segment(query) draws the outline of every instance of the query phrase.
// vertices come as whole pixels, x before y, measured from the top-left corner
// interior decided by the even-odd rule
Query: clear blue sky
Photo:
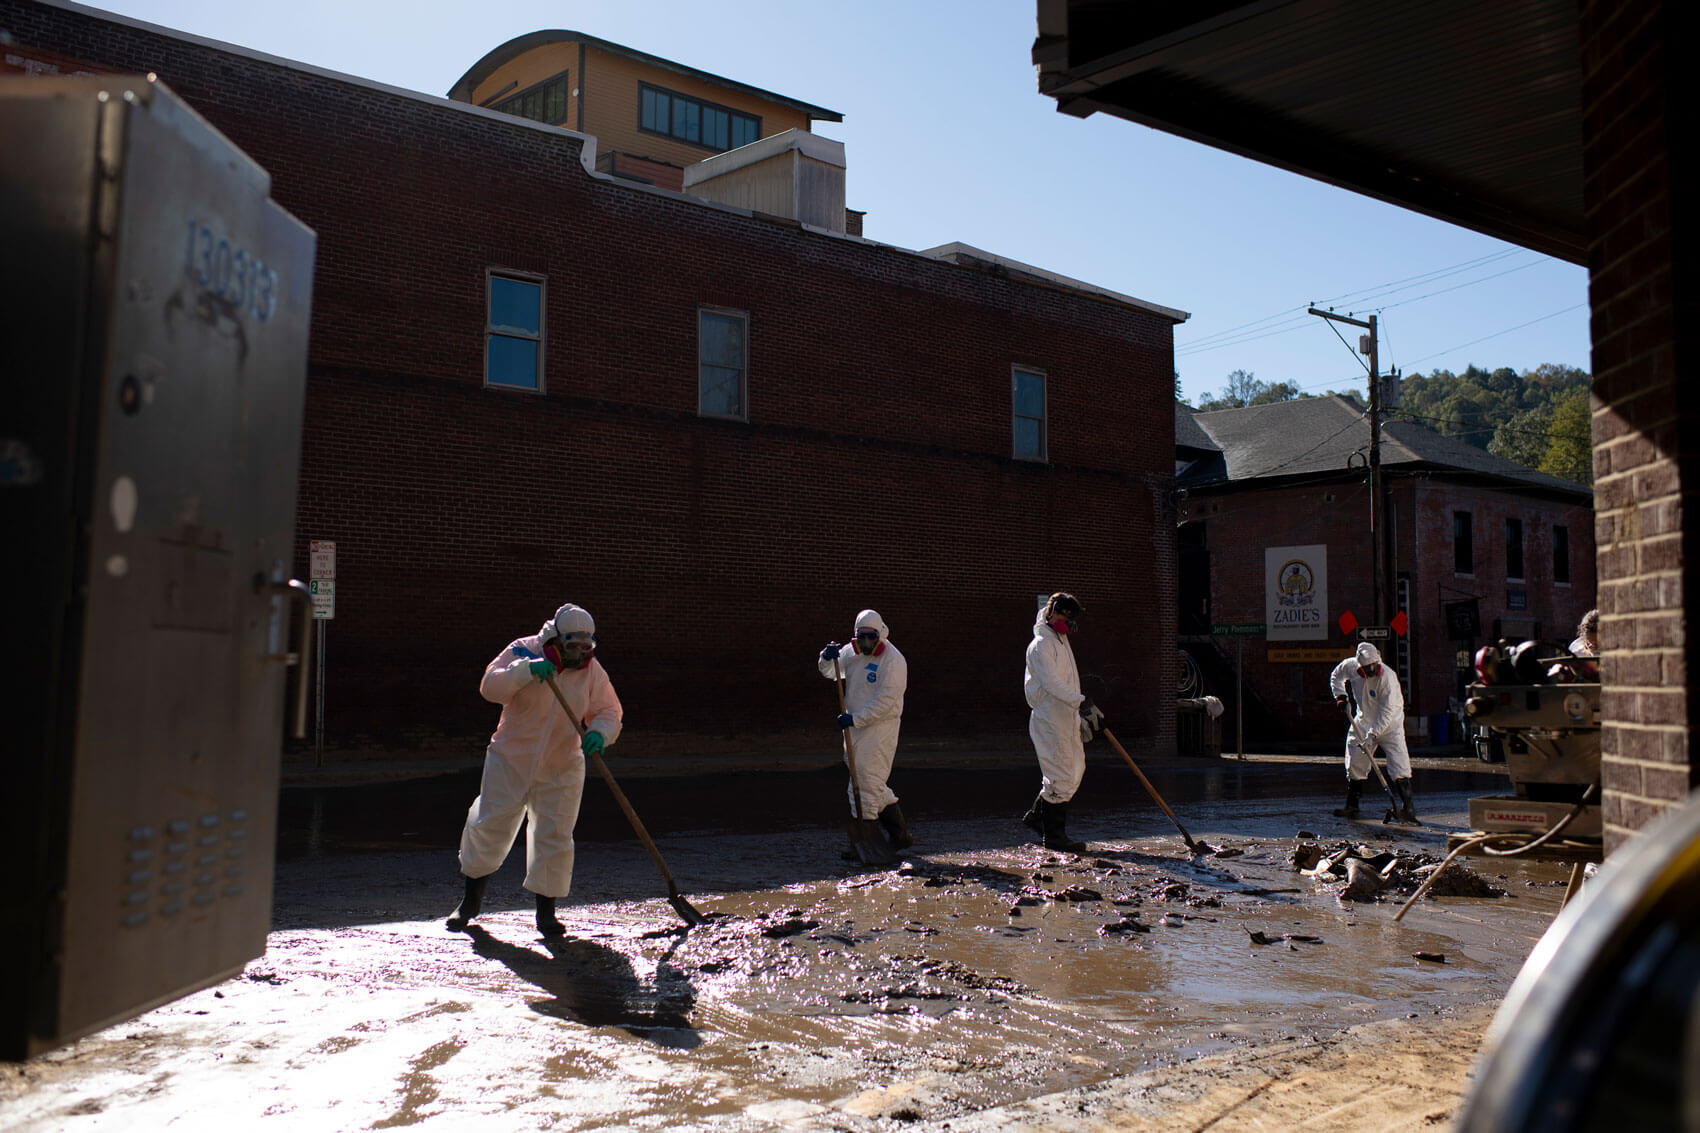
[[[1035,0],[866,0],[848,5],[789,0],[589,0],[482,4],[439,0],[292,0],[287,4],[232,3],[228,0],[107,0],[96,7],[251,49],[440,96],[479,58],[513,37],[549,27],[579,31],[838,111],[845,120],[819,129],[847,146],[849,207],[866,210],[865,236],[915,250],[958,241],[1192,314],[1176,331],[1176,367],[1191,400],[1219,391],[1231,369],[1315,391],[1363,386],[1364,369],[1322,320],[1302,314],[1310,302],[1381,317],[1381,361],[1412,374],[1477,365],[1527,370],[1547,361],[1590,369],[1585,269],[1112,117],[1074,119],[1039,94],[1029,53],[1035,30]]]

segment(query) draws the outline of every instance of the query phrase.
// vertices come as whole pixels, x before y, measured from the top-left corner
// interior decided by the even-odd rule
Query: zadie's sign
[[[1265,548],[1266,611],[1267,637],[1269,641],[1324,640],[1328,639],[1326,544]]]

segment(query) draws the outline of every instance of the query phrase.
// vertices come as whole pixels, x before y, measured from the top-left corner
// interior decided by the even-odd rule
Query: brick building
[[[1026,742],[1020,675],[1037,595],[1064,587],[1081,595],[1090,616],[1078,653],[1130,747],[1173,749],[1173,707],[1146,691],[1173,687],[1172,328],[1185,314],[957,245],[919,253],[597,172],[594,138],[488,109],[383,86],[63,3],[0,0],[10,51],[86,61],[95,69],[154,73],[271,173],[273,199],[318,232],[301,479],[296,571],[305,578],[308,539],[337,543],[337,610],[328,632],[325,717],[329,745],[465,744],[474,753],[495,717],[475,688],[489,656],[568,598],[596,614],[605,659],[628,709],[627,752],[803,744],[834,752],[835,697],[813,668],[822,641],[847,636],[858,608],[878,607],[912,664],[905,730],[912,743]]]
[[[1338,740],[1341,722],[1327,686],[1329,671],[1356,646],[1356,633],[1342,632],[1337,620],[1348,611],[1359,625],[1376,626],[1365,453],[1370,427],[1365,413],[1345,398],[1330,396],[1186,415],[1176,439],[1192,438],[1176,483],[1185,492],[1180,533],[1179,628],[1182,644],[1220,697],[1234,697],[1234,664],[1244,664],[1246,733],[1257,740]],[[1458,656],[1501,636],[1569,641],[1580,615],[1595,604],[1593,517],[1588,489],[1500,458],[1411,422],[1393,421],[1382,426],[1382,453],[1390,559],[1384,566],[1387,613],[1405,612],[1409,632],[1378,644],[1402,678],[1410,733],[1428,739],[1436,717],[1451,714],[1461,689]],[[1210,635],[1212,625],[1273,624],[1265,551],[1282,548],[1324,547],[1320,618],[1308,637],[1255,636],[1241,643]],[[1478,629],[1473,633],[1446,615],[1467,607]]]

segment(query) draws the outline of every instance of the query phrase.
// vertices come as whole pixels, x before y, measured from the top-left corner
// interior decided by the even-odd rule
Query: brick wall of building
[[[1685,512],[1700,485],[1700,465],[1683,444],[1700,423],[1696,381],[1696,286],[1692,276],[1693,239],[1677,226],[1677,202],[1690,198],[1700,184],[1682,139],[1693,135],[1696,82],[1682,50],[1676,5],[1649,0],[1584,0],[1580,7],[1584,124],[1584,201],[1587,212],[1594,376],[1594,430],[1601,611],[1604,817],[1608,850],[1700,783],[1692,750],[1696,705],[1693,687],[1695,637],[1688,632],[1689,563],[1694,562],[1698,529]]]
[[[332,744],[475,738],[496,716],[475,692],[481,667],[512,636],[533,631],[559,601],[578,600],[598,617],[603,656],[627,705],[634,748],[646,733],[699,733],[749,742],[808,727],[832,751],[835,697],[813,668],[822,641],[847,636],[859,607],[880,608],[912,665],[905,734],[929,742],[1026,741],[1021,665],[1038,593],[1074,589],[1090,612],[1077,652],[1130,748],[1172,750],[1174,647],[1171,322],[1151,311],[701,205],[586,174],[575,135],[224,51],[75,12],[5,0],[0,22],[20,43],[126,70],[153,71],[273,174],[273,197],[319,233],[298,530],[301,571],[308,538],[337,541],[339,607],[328,629],[326,731]],[[547,279],[546,394],[482,389],[486,269],[532,271]],[[749,311],[749,422],[696,416],[696,316],[703,304]],[[1011,460],[1010,367],[1015,363],[1048,373],[1050,463]]]

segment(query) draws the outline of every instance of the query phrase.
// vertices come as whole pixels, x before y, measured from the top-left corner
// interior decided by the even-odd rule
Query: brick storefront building
[[[1375,625],[1368,486],[1362,458],[1370,429],[1363,411],[1343,398],[1330,396],[1188,415],[1187,425],[1206,434],[1213,448],[1196,447],[1176,483],[1187,491],[1182,505],[1180,630],[1184,648],[1198,660],[1216,695],[1233,697],[1232,666],[1243,659],[1246,735],[1257,740],[1340,740],[1342,724],[1327,685],[1331,666],[1353,650],[1357,639],[1336,624],[1349,611],[1360,625]],[[1385,566],[1387,613],[1406,612],[1409,631],[1379,645],[1402,677],[1410,733],[1429,738],[1434,717],[1448,714],[1459,691],[1457,657],[1499,637],[1569,642],[1580,615],[1594,604],[1593,517],[1588,489],[1512,463],[1408,421],[1384,425],[1381,443],[1392,561]],[[1327,585],[1322,639],[1286,640],[1208,638],[1210,626],[1263,623],[1267,619],[1265,547],[1325,545]],[[1454,638],[1448,624],[1447,606],[1472,602],[1480,631]]]
[[[919,254],[594,173],[594,138],[287,62],[67,4],[3,0],[0,21],[14,48],[116,71],[154,73],[272,174],[274,199],[318,232],[297,536],[297,575],[305,577],[308,539],[337,542],[337,611],[327,636],[326,739],[332,745],[463,744],[473,754],[495,719],[476,687],[489,656],[569,599],[596,614],[604,658],[628,708],[627,752],[805,743],[835,752],[835,697],[813,668],[821,643],[846,637],[858,608],[878,607],[912,664],[905,733],[917,743],[1027,742],[1020,676],[1037,594],[1067,587],[1089,610],[1080,663],[1108,687],[1119,733],[1139,750],[1173,749],[1173,706],[1150,690],[1173,688],[1172,328],[1185,314],[960,248]],[[540,296],[538,391],[485,383],[492,279],[513,279]],[[703,312],[721,313],[744,326],[742,415],[699,412]],[[1038,380],[1037,419],[1012,406],[1012,383]],[[1019,456],[1015,432],[1042,447]]]

